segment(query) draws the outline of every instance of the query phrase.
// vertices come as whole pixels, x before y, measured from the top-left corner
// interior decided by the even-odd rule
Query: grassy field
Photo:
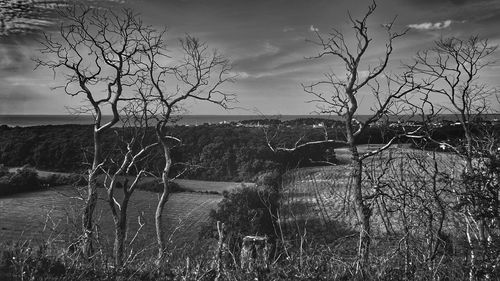
[[[300,229],[302,233],[307,227],[308,233],[320,230],[331,236],[337,236],[341,233],[350,233],[357,228],[357,219],[354,210],[351,188],[351,169],[349,165],[305,168],[292,170],[284,174],[280,217],[284,228]],[[0,241],[32,239],[36,240],[71,241],[79,234],[78,216],[82,202],[77,191],[69,187],[60,187],[53,190],[14,195],[0,199]],[[169,230],[170,244],[173,248],[196,241],[200,226],[208,220],[209,211],[216,208],[222,198],[221,194],[203,193],[201,192],[214,192],[218,193],[240,187],[243,183],[196,181],[198,180],[175,180],[184,189],[196,192],[173,193],[166,207],[165,221]],[[406,148],[393,148],[366,161],[364,178],[365,194],[372,192],[375,179],[383,183],[398,181],[397,186],[410,185],[428,182],[430,174],[425,172],[432,168],[433,161],[429,152],[419,151]],[[159,194],[138,190],[133,196],[129,212],[129,242],[135,234],[139,226],[139,221],[144,224],[136,239],[137,248],[153,249],[155,245],[154,221],[153,216]],[[96,212],[100,233],[99,239],[109,248],[113,238],[112,220],[107,204],[103,199],[105,194],[104,190],[99,190],[100,202]],[[459,160],[449,154],[439,153],[435,157],[442,167],[440,173],[449,175],[456,174],[461,168]],[[376,210],[378,202],[374,202],[374,214],[372,218],[374,233],[382,233],[387,230],[387,223],[397,217],[386,217]],[[360,146],[360,153],[375,149],[376,145]],[[337,155],[348,156],[348,149],[339,149]],[[416,165],[418,159],[422,164],[422,168]]]
[[[80,234],[79,216],[82,208],[84,189],[67,186],[63,186],[41,191],[18,194],[0,198],[0,242],[30,240],[34,243],[49,241],[56,244],[66,245],[70,242],[74,242]],[[174,181],[186,192],[172,193],[166,205],[164,216],[164,223],[171,248],[181,248],[187,244],[194,245],[197,240],[201,226],[209,220],[209,211],[217,208],[217,204],[222,200],[221,193],[243,186],[255,185],[251,183],[219,182],[179,179]],[[136,190],[129,205],[128,219],[129,225],[128,242],[134,240],[135,249],[155,250],[156,240],[154,224],[154,213],[160,194],[141,190]],[[109,251],[114,239],[113,223],[108,204],[105,200],[106,194],[105,189],[99,189],[99,200],[98,207],[95,213],[100,242],[103,248]],[[68,174],[36,170],[40,177],[47,177],[53,174],[62,175]],[[151,177],[142,179],[141,184],[150,184],[156,180]],[[19,167],[8,168],[11,172],[15,172]],[[120,194],[117,190],[116,194],[119,200]]]
[[[254,186],[254,183],[242,182],[243,183],[235,182],[228,182],[206,181],[201,180],[181,179],[177,179],[173,181],[178,184],[181,188],[187,191],[198,192],[206,192],[217,193],[221,194],[225,191],[230,191],[236,188],[244,186]],[[71,175],[68,173],[54,172],[48,171],[36,170],[39,176],[40,177],[44,178],[48,177],[52,175],[60,175],[64,176]],[[141,180],[141,184],[148,184],[156,181],[156,179],[152,177],[146,177]],[[13,173],[22,167],[10,167],[9,172]]]
[[[55,172],[48,171],[36,170],[38,174],[38,176],[43,178],[48,177],[52,175],[61,175],[65,176],[70,175],[69,173]],[[9,167],[8,169],[10,173],[13,173],[17,171],[17,170],[23,168],[21,167]]]
[[[19,194],[0,198],[0,242],[31,240],[35,243],[46,241],[68,245],[67,242],[74,241],[80,233],[78,220],[82,201],[79,197],[81,192],[72,187],[59,187],[51,190]],[[215,208],[223,197],[217,194],[183,192],[172,194],[166,206],[164,218],[168,230],[169,244],[170,248],[178,248],[187,243],[194,243],[198,238],[198,233],[202,224],[208,221],[210,210]],[[137,190],[132,197],[129,207],[129,226],[128,243],[132,240],[139,228],[139,222],[144,225],[138,233],[134,243],[135,249],[154,250],[156,243],[154,224],[154,215],[158,194],[144,191]],[[97,223],[99,231],[99,239],[104,249],[110,250],[113,239],[113,222],[107,203],[103,199],[106,191],[99,189],[99,203],[96,212]]]
[[[358,223],[353,203],[351,169],[350,165],[336,165],[338,166],[302,168],[289,171],[284,175],[281,216],[284,226],[303,233],[305,228],[309,232],[321,231],[331,236],[336,236],[340,233],[332,233],[332,229],[348,233],[355,229]],[[422,192],[427,188],[431,188],[434,165],[432,153],[405,148],[392,148],[379,155],[366,159],[365,170],[363,177],[364,195],[374,194],[376,186],[383,186],[385,192],[392,195],[398,196],[405,192]],[[398,225],[397,223],[390,223],[399,219],[396,212],[389,215],[380,208],[391,208],[390,203],[373,200],[372,205],[373,211],[372,222],[374,234],[383,234],[389,230],[398,231],[391,224]],[[451,154],[437,153],[434,160],[439,164],[439,170],[437,174],[439,184],[445,181],[447,176],[457,176],[463,167],[460,160]],[[336,150],[337,155],[348,159],[349,153],[347,149]],[[359,147],[361,153],[376,149],[377,145]],[[397,189],[401,187],[409,189],[404,191]]]
[[[174,180],[180,187],[189,191],[200,192],[216,192],[221,194],[225,191],[230,191],[234,189],[239,188],[243,186],[254,186],[254,183],[248,183],[226,182],[204,181],[199,180],[179,179]]]

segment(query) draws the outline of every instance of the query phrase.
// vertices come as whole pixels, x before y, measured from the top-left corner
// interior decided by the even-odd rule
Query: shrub
[[[39,180],[37,172],[32,168],[28,166],[25,166],[19,169],[14,173],[9,173],[0,178],[0,196],[23,192],[32,191],[37,190],[41,188],[41,184]]]
[[[274,243],[277,232],[276,216],[278,203],[278,194],[275,189],[268,186],[259,186],[255,187],[243,187],[229,192],[225,191],[223,194],[224,198],[218,205],[218,210],[211,210],[209,224],[202,227],[200,235],[204,238],[217,238],[218,235],[215,222],[219,221],[225,224],[224,230],[227,243],[231,252],[235,253],[239,252],[241,243],[244,236],[251,235],[267,236],[270,242]]]
[[[24,190],[37,189],[40,185],[39,179],[36,170],[35,170],[29,166],[23,166],[23,167],[17,170],[10,178],[10,179],[9,183],[13,186],[15,186],[23,189]]]
[[[258,186],[262,186],[271,188],[277,192],[278,192],[281,185],[282,176],[281,178],[282,173],[278,170],[277,169],[269,172],[266,172],[257,176],[255,181],[257,185]]]
[[[7,167],[6,167],[2,164],[0,164],[0,177],[5,177],[3,176],[9,175],[9,171]]]
[[[65,266],[57,259],[49,256],[45,245],[33,246],[27,241],[23,242],[24,243],[18,242],[12,245],[3,245],[4,249],[0,251],[0,271],[6,273],[4,276],[0,275],[8,281],[10,277],[13,280],[53,280],[57,279],[65,274]],[[49,276],[54,279],[48,279]]]

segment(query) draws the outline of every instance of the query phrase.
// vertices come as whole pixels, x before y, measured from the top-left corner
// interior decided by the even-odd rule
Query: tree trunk
[[[97,128],[94,128],[94,154],[92,167],[89,171],[88,185],[87,190],[87,198],[85,199],[84,208],[82,216],[82,228],[83,232],[82,251],[83,255],[87,258],[91,257],[94,251],[93,246],[93,215],[97,202],[97,180],[98,168],[101,162],[102,152],[101,134],[97,132]]]
[[[470,248],[469,251],[469,261],[470,265],[469,270],[469,280],[472,281],[476,280],[476,253],[474,248],[475,248],[472,238],[472,236],[469,222],[466,219],[466,230],[467,240]]]
[[[358,250],[358,258],[356,270],[359,273],[363,274],[368,264],[370,241],[371,243],[370,230],[370,225],[371,211],[370,207],[365,204],[362,191],[362,174],[363,170],[362,161],[359,156],[358,151],[353,139],[350,142],[350,148],[352,156],[352,170],[354,194],[355,206],[357,215],[360,222],[360,228]]]
[[[87,192],[87,198],[85,199],[84,208],[82,216],[82,227],[83,231],[82,248],[82,252],[85,258],[90,258],[94,252],[93,245],[93,215],[97,202],[97,196],[95,179],[90,179],[89,182]],[[96,177],[92,176],[88,178]]]
[[[157,262],[159,267],[161,267],[165,256],[166,247],[165,236],[162,219],[162,216],[165,205],[169,198],[170,192],[169,180],[168,175],[171,167],[172,161],[170,154],[170,149],[168,145],[164,139],[162,139],[161,142],[164,154],[165,162],[164,169],[162,173],[163,191],[157,206],[155,216],[155,222],[157,238],[158,248],[158,255]]]
[[[123,266],[124,246],[125,237],[126,231],[126,223],[121,221],[119,223],[115,223],[115,235],[114,248],[115,264],[116,268],[120,268]]]
[[[115,222],[115,239],[114,243],[115,265],[118,268],[122,268],[124,261],[124,253],[125,245],[124,247],[127,231],[127,216],[128,198],[123,200],[121,210],[120,208],[119,216]]]

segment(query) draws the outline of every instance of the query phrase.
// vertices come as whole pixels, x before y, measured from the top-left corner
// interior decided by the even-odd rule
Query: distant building
[[[314,128],[324,128],[325,126],[324,122],[320,122],[322,123],[314,124],[311,126]]]

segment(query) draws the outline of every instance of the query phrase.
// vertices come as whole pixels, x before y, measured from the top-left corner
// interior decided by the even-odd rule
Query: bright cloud
[[[272,55],[277,54],[280,50],[280,48],[274,45],[269,42],[265,42],[263,49],[264,51],[263,55]]]
[[[418,24],[411,24],[407,26],[410,28],[420,30],[438,30],[447,28],[451,25],[452,21],[453,20],[444,20],[446,21],[431,23],[433,22],[426,22]]]
[[[234,77],[237,79],[246,79],[250,77],[251,76],[248,72],[242,71],[234,71],[236,72],[231,72],[230,71],[229,76]]]

